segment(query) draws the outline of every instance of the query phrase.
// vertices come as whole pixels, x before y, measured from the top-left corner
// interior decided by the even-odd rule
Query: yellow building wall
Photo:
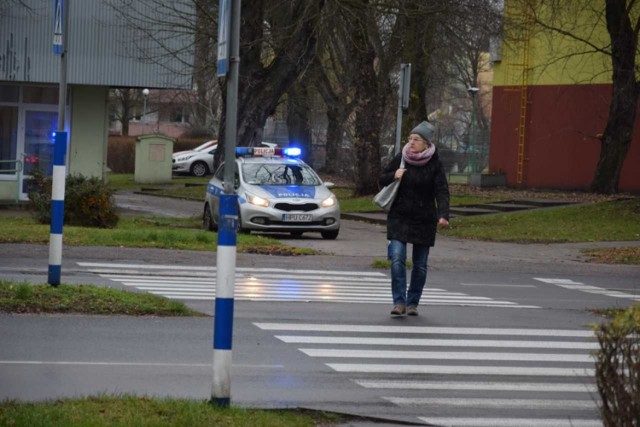
[[[543,85],[608,84],[612,81],[611,57],[605,53],[596,52],[596,48],[606,48],[610,42],[604,15],[604,1],[584,0],[563,0],[561,8],[553,10],[538,0],[505,0],[505,22],[502,47],[502,59],[495,64],[494,86]],[[535,24],[537,19],[546,25],[561,28],[575,36],[564,35]]]

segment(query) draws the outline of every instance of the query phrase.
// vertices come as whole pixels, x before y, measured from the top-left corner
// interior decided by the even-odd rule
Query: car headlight
[[[176,161],[177,161],[181,162],[186,161],[193,157],[195,155],[185,155],[187,156],[182,156],[177,158]]]
[[[269,201],[265,199],[247,192],[246,194],[246,198],[249,203],[257,206],[264,207],[268,207],[269,205]]]
[[[321,206],[326,208],[327,207],[331,207],[335,205],[336,205],[337,202],[335,196],[334,197],[333,195],[328,198],[324,200],[321,202]]]

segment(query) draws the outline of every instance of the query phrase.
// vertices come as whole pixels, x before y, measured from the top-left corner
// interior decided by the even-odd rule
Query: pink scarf
[[[430,144],[423,152],[416,153],[409,151],[409,144],[404,146],[402,151],[403,157],[406,163],[417,166],[425,166],[432,157],[435,152],[435,144]]]

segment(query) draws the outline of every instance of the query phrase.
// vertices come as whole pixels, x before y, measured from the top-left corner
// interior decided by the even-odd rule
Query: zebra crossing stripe
[[[525,392],[564,392],[587,393],[597,393],[597,388],[594,384],[578,383],[520,383],[498,382],[480,382],[446,381],[415,381],[393,380],[365,380],[353,379],[352,381],[365,388],[378,389],[424,390],[449,390],[496,391]]]
[[[524,427],[603,427],[602,421],[595,419],[558,418],[552,419],[520,418],[479,418],[475,417],[471,418],[429,417],[419,417],[419,419],[431,425],[444,426],[469,427],[511,427],[515,426]]]
[[[500,353],[456,352],[412,351],[381,350],[323,349],[311,349],[301,348],[300,351],[312,357],[343,358],[354,358],[363,359],[367,358],[390,359],[409,359],[432,360],[471,360],[494,361],[525,361],[548,362],[593,363],[593,358],[587,354],[563,354],[529,353]]]
[[[478,328],[456,327],[431,327],[409,326],[389,326],[342,324],[316,324],[284,323],[274,323],[258,322],[253,324],[264,330],[299,331],[349,332],[408,334],[449,334],[472,335],[509,335],[557,337],[573,337],[594,338],[594,333],[590,331],[580,330],[535,329],[499,328]]]
[[[239,299],[258,301],[310,301],[356,303],[388,303],[391,298],[389,279],[385,274],[378,272],[335,271],[267,268],[238,268],[234,277],[235,291]],[[213,300],[216,296],[218,282],[215,277],[216,268],[207,266],[181,266],[114,263],[101,263],[81,262],[77,264],[112,281],[170,299],[181,300]],[[531,309],[539,309],[539,306],[521,305],[515,302],[498,300],[483,296],[474,296],[459,292],[452,292],[439,288],[430,288],[425,291],[422,302],[432,306],[449,305],[475,307],[489,307]]]
[[[214,272],[218,269],[214,266],[188,266],[170,265],[148,264],[132,264],[110,263],[77,262],[80,267],[104,267],[109,269],[116,273],[121,272],[124,268],[137,269],[158,270],[165,269],[171,271],[175,271],[179,270],[186,271],[203,271]],[[239,267],[234,271],[239,272],[267,272],[293,274],[293,273],[308,274],[325,274],[328,270],[311,270],[295,269],[267,268]],[[364,276],[381,277],[386,278],[387,276],[383,273],[378,272],[356,271],[339,271],[340,275],[352,276],[356,276],[360,277]],[[334,273],[338,273],[338,271],[333,270]]]
[[[586,400],[533,399],[511,399],[489,398],[457,398],[453,399],[445,398],[417,398],[395,397],[381,397],[399,406],[438,406],[436,407],[448,406],[470,408],[496,408],[549,410],[564,409],[594,409],[598,407],[594,401]]]
[[[579,349],[594,350],[598,348],[598,344],[594,342],[573,342],[506,340],[482,340],[448,339],[422,339],[400,338],[363,337],[353,336],[344,337],[326,336],[290,336],[276,335],[276,338],[286,343],[321,344],[341,344],[364,345],[415,346],[427,346],[495,348],[497,347],[506,348],[527,348],[550,349]]]
[[[132,284],[129,282],[122,282],[128,286],[133,286],[141,290],[152,291],[156,293],[164,295],[193,293],[194,294],[215,294],[215,288],[210,287],[206,288],[200,287],[182,287],[152,286]],[[326,296],[373,297],[376,295],[384,298],[384,301],[388,301],[390,297],[390,292],[385,291],[379,292],[363,292],[334,289],[325,289]],[[430,295],[426,294],[422,301],[432,302],[441,301],[452,302],[459,301],[488,303],[491,299],[483,297],[455,296],[445,295]],[[319,294],[318,289],[312,290],[299,289],[296,285],[273,290],[260,290],[260,294],[268,295],[273,294],[288,294],[304,296]],[[244,293],[256,293],[256,290],[239,288],[235,292],[240,295]],[[497,304],[509,305],[514,303],[498,301],[491,301],[492,304]],[[242,284],[236,284],[242,287]]]
[[[595,369],[558,368],[548,367],[544,368],[538,367],[516,367],[494,366],[470,366],[466,365],[462,366],[450,365],[400,365],[378,364],[351,364],[329,363],[326,365],[338,372],[367,373],[410,374],[456,375],[485,375],[489,376],[493,375],[508,376],[547,376],[570,377],[593,377],[595,374]]]
[[[568,289],[575,290],[598,295],[603,295],[618,298],[623,298],[635,300],[640,300],[640,295],[634,295],[619,291],[611,290],[591,285],[587,285],[583,283],[574,281],[569,279],[549,278],[534,278],[534,279],[542,282],[556,285]]]

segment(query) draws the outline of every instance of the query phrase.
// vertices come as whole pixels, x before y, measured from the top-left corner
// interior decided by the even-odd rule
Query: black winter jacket
[[[387,239],[431,246],[434,246],[437,227],[437,223],[440,218],[449,219],[449,190],[445,172],[436,150],[434,154],[427,164],[423,166],[416,166],[405,163],[406,171],[402,178],[397,195],[388,215],[387,222]],[[379,181],[381,186],[386,186],[394,180],[394,174],[400,166],[402,153],[400,153],[384,168]]]

